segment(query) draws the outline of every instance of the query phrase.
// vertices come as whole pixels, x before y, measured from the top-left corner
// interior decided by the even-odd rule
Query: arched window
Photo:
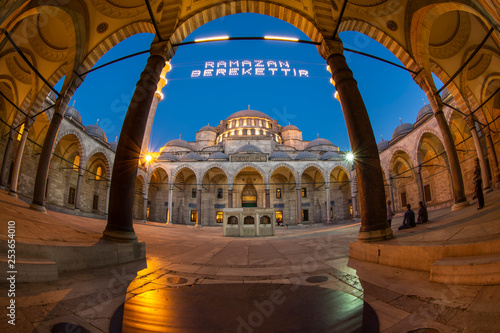
[[[270,224],[271,222],[271,220],[269,216],[265,215],[263,216],[261,216],[260,220],[260,224]]]
[[[102,167],[100,166],[98,166],[96,170],[96,172],[95,179],[97,180],[101,180],[102,176]]]
[[[79,171],[80,159],[79,155],[76,155],[73,162],[73,170],[78,172]]]

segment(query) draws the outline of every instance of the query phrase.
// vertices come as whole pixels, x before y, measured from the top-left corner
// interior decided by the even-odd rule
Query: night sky
[[[351,150],[340,103],[333,97],[335,90],[329,82],[330,74],[326,69],[326,61],[318,54],[316,46],[312,45],[277,41],[221,41],[217,42],[180,46],[171,61],[172,69],[167,75],[168,82],[163,90],[164,98],[158,106],[152,132],[150,150],[156,151],[168,141],[180,137],[188,141],[194,141],[197,130],[208,124],[214,126],[234,112],[249,108],[261,111],[278,120],[280,125],[295,124],[303,133],[304,140],[312,140],[319,136],[330,140],[342,150]],[[420,108],[424,105],[425,95],[406,71],[370,58],[345,52],[348,63],[353,72],[368,110],[377,143],[383,138],[389,141],[393,131],[402,121],[413,123]],[[82,115],[84,125],[99,123],[107,135],[109,141],[114,141],[118,135],[137,81],[149,55],[145,54],[103,68],[89,74],[74,96],[72,102]],[[193,32],[185,41],[208,37],[226,35],[234,37],[271,35],[293,37],[308,40],[307,36],[292,25],[277,19],[257,14],[237,14],[212,21]],[[340,34],[345,47],[369,53],[400,64],[396,57],[380,44],[361,33],[344,32]],[[100,59],[96,66],[129,54],[148,49],[155,35],[149,34],[137,34],[118,44]],[[225,61],[228,68],[225,74],[215,75],[218,61]],[[238,61],[238,75],[229,76],[229,61]],[[211,77],[203,76],[207,62],[214,62],[214,70]],[[249,65],[243,66],[246,71],[242,74],[242,63],[245,59],[252,64],[252,71],[248,71]],[[267,61],[275,61],[279,70],[272,72],[273,62],[268,68]],[[199,77],[191,77],[196,69],[202,73]],[[257,71],[260,75],[256,75],[256,68],[263,65],[265,69]],[[309,75],[299,75],[299,70],[307,71]],[[289,69],[286,73],[280,68]]]

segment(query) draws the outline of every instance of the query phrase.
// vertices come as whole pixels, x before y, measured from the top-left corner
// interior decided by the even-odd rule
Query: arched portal
[[[234,178],[233,185],[233,193],[234,207],[265,207],[265,196],[264,177],[257,169],[249,166],[239,170]]]
[[[281,222],[289,224],[297,220],[297,211],[296,207],[297,203],[296,198],[296,171],[293,170],[291,166],[287,166],[283,165],[273,170],[270,179],[270,207],[275,209],[277,222]]]
[[[411,204],[412,207],[416,207],[419,200],[419,191],[413,164],[409,155],[405,152],[401,150],[394,151],[394,153],[390,163],[391,177],[393,188],[393,192],[394,200],[393,207],[395,211],[406,211],[406,204]]]
[[[329,177],[330,179],[330,212],[325,212],[330,214],[330,221],[346,220],[352,217],[353,208],[352,205],[350,177],[345,169],[341,167],[335,167],[331,172]]]
[[[198,200],[197,200],[199,193],[197,183],[197,176],[192,169],[186,166],[178,170],[173,176],[173,187],[172,210],[173,216],[171,222],[179,224],[194,224],[198,223],[198,206],[197,208]]]
[[[219,167],[214,166],[204,172],[202,185],[203,187],[203,193],[204,199],[202,204],[204,205],[202,209],[204,213],[201,221],[202,225],[222,225],[224,216],[223,215],[223,209],[228,207],[229,194],[228,189],[228,178],[226,172]]]
[[[303,170],[301,177],[301,215],[302,213],[301,220],[304,223],[318,223],[326,221],[326,207],[325,202],[326,198],[325,189],[325,178],[323,172],[318,166],[312,165]]]
[[[442,203],[450,202],[453,198],[452,190],[451,177],[448,166],[448,162],[443,144],[439,138],[434,133],[424,133],[420,139],[418,147],[417,157],[421,172],[422,182],[424,193],[423,197],[426,205],[431,206],[436,206]]]
[[[158,167],[151,172],[151,174],[148,189],[148,220],[158,222],[166,222],[168,218],[168,209],[169,193],[168,176],[166,171],[162,168]]]

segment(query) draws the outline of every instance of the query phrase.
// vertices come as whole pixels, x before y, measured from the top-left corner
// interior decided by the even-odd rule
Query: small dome
[[[158,160],[165,160],[174,162],[178,161],[178,158],[174,155],[172,153],[166,152],[162,152],[159,157]]]
[[[222,152],[216,152],[212,154],[208,157],[208,160],[217,160],[222,161],[220,160],[228,161],[229,159],[228,155]]]
[[[203,158],[198,154],[194,152],[190,152],[183,156],[182,156],[180,160],[183,161],[203,161]]]
[[[110,149],[114,152],[116,152],[117,144],[119,143],[115,142],[111,142],[110,144],[109,142]]]
[[[236,153],[262,153],[262,152],[257,146],[249,144],[242,146],[236,150]]]
[[[100,139],[106,142],[107,142],[107,138],[105,132],[97,125],[87,125],[89,126],[85,126],[85,132],[91,136],[95,138]]]
[[[204,131],[208,131],[217,132],[217,129],[215,127],[209,126],[203,126],[198,132]]]
[[[253,110],[244,110],[236,112],[235,112],[225,119],[227,121],[234,118],[247,117],[254,117],[263,118],[271,120],[273,120],[271,117],[264,113],[259,111]]]
[[[179,147],[186,148],[190,150],[193,150],[191,146],[187,141],[180,139],[175,139],[166,143],[165,146],[175,147]]]
[[[341,156],[334,152],[331,151],[327,152],[320,157],[321,160],[340,159],[341,159]]]
[[[306,150],[311,150],[309,149],[314,148],[320,146],[333,146],[335,147],[332,142],[326,139],[318,138],[309,143],[306,147]]]
[[[317,156],[310,152],[306,151],[301,151],[295,158],[295,160],[316,160],[318,159]]]
[[[296,126],[292,125],[288,125],[286,126],[281,129],[282,132],[290,130],[297,130],[297,131],[299,130]]]
[[[384,150],[388,148],[389,146],[389,141],[385,140],[380,141],[377,145],[378,149],[379,152]]]
[[[82,124],[82,118],[79,112],[74,107],[68,106],[65,113],[65,117],[69,119],[73,119],[79,123]]]
[[[423,118],[428,114],[432,114],[433,112],[432,108],[430,104],[426,104],[428,105],[423,106],[419,111],[417,115],[416,121],[418,122],[419,120]]]
[[[291,158],[287,153],[280,151],[275,151],[277,152],[273,152],[269,157],[269,160],[291,160]]]
[[[408,123],[404,123],[396,127],[396,128],[393,133],[392,138],[393,139],[400,137],[405,135],[413,130],[413,124]]]

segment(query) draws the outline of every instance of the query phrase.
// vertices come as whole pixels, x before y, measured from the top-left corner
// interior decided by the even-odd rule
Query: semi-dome
[[[280,151],[275,151],[277,152],[273,152],[269,157],[269,160],[291,160],[291,158],[287,153]]]
[[[224,161],[228,161],[229,159],[228,155],[222,152],[216,152],[212,154],[208,157],[208,160],[212,161],[213,160]]]
[[[320,157],[321,160],[340,159],[341,157],[342,156],[334,152],[331,151],[327,152]]]
[[[413,130],[413,124],[409,123],[404,123],[400,125],[394,130],[394,131],[392,135],[392,139],[394,139],[405,135]]]
[[[388,148],[389,146],[389,141],[385,140],[380,141],[377,145],[378,149],[379,152],[384,150]]]
[[[85,132],[91,136],[95,138],[103,140],[105,142],[107,142],[107,138],[105,132],[97,125],[87,125],[89,126],[85,126]]]
[[[318,139],[313,140],[306,146],[306,150],[310,150],[309,149],[321,146],[331,146],[335,147],[332,142],[326,139],[320,138],[316,138]]]
[[[295,160],[316,160],[318,159],[317,156],[312,153],[307,151],[302,151],[304,152],[300,152],[295,158]]]
[[[263,118],[271,120],[273,120],[271,117],[264,113],[260,111],[254,110],[244,110],[236,112],[235,112],[225,119],[227,121],[231,119],[245,117],[252,117]]]
[[[236,153],[262,153],[262,151],[257,146],[249,144],[239,147],[236,151]]]
[[[190,144],[186,141],[181,139],[175,139],[166,143],[165,146],[174,147],[179,147],[186,148],[190,150],[192,150],[192,148]]]
[[[300,130],[294,125],[290,125],[290,124],[286,126],[281,129],[282,132],[290,130],[298,130],[296,131]]]
[[[183,161],[203,161],[203,158],[198,154],[194,152],[190,152],[183,156],[182,156],[180,160]]]
[[[159,157],[158,160],[165,160],[169,161],[174,162],[178,161],[178,158],[176,156],[169,152],[162,152]]]
[[[418,121],[424,117],[429,114],[432,114],[433,112],[432,108],[430,104],[426,104],[428,105],[423,106],[419,111],[417,115],[416,121],[418,122]]]
[[[116,152],[117,146],[118,143],[116,142],[111,142],[109,143],[110,149],[114,152]]]
[[[217,129],[214,127],[208,125],[206,126],[202,126],[204,127],[200,128],[198,132],[204,131],[208,131],[217,132]]]
[[[80,114],[77,110],[77,109],[71,106],[68,106],[65,113],[65,117],[66,117],[69,119],[73,119],[79,123],[82,124],[82,118]]]

